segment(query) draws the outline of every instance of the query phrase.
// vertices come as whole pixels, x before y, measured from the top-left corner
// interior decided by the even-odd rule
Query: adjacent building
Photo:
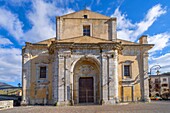
[[[170,73],[163,73],[165,74],[155,75],[151,75],[149,80],[150,86],[149,84],[150,92],[150,97],[159,96],[164,97],[162,98],[166,98],[170,97]]]
[[[22,75],[23,93],[22,104],[50,104],[65,105],[86,103],[103,104],[115,104],[124,101],[149,101],[149,97],[148,68],[148,50],[152,48],[154,44],[148,44],[146,35],[140,36],[139,43],[136,43],[120,39],[122,37],[117,37],[117,33],[116,26],[117,22],[116,18],[111,18],[85,9],[78,12],[56,17],[56,37],[45,40],[35,43],[26,42],[26,44],[22,50]]]

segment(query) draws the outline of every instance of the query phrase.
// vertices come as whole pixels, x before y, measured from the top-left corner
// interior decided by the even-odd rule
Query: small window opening
[[[124,65],[124,76],[130,76],[130,65]]]
[[[46,78],[46,67],[40,67],[40,78]]]
[[[90,25],[86,25],[84,26],[83,27],[83,36],[90,36]]]
[[[84,18],[87,19],[89,17],[86,15],[84,15]]]

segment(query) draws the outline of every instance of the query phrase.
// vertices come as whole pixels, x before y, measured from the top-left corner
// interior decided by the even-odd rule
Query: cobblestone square
[[[97,105],[89,105],[71,106],[65,106],[61,107],[49,106],[33,106],[19,107],[15,107],[11,109],[1,110],[0,109],[0,113],[170,113],[170,102],[168,101],[162,101],[158,102],[144,103],[139,103],[123,105],[103,105],[105,106]]]

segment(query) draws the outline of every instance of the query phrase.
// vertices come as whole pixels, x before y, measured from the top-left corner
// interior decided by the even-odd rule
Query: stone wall
[[[118,61],[119,65],[118,66],[118,70],[119,86],[119,99],[122,101],[135,101],[140,100],[141,96],[141,92],[140,85],[141,87],[140,80],[140,76],[142,73],[140,71],[140,59],[141,61],[139,54],[140,56],[140,49],[139,47],[125,46],[122,52],[122,54],[119,54]],[[129,62],[131,67],[130,70],[131,76],[128,78],[127,79],[124,75],[123,77],[123,66],[125,62]]]
[[[83,36],[83,26],[85,25],[89,25],[90,27],[90,36],[100,38],[106,39],[110,40],[115,39],[117,38],[116,27],[116,20],[115,18],[111,19],[108,17],[95,13],[92,12],[87,10],[86,10],[70,15],[62,16],[57,18],[57,39],[64,39],[76,37],[81,36]],[[83,16],[86,15],[89,17],[86,19],[84,19]]]
[[[2,109],[13,108],[13,100],[0,100],[0,111]]]

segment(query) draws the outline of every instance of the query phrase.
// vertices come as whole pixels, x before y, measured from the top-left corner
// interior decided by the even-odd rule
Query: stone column
[[[57,65],[58,69],[57,82],[57,88],[58,88],[57,90],[58,94],[57,105],[68,105],[70,101],[69,102],[70,98],[70,70],[71,62],[70,55],[65,54],[61,53],[59,54],[58,55],[58,67]]]
[[[58,71],[59,69],[58,78],[58,103],[56,104],[60,105],[64,103],[65,97],[65,77],[64,73],[65,75],[64,61],[65,59],[63,55],[59,55],[59,62],[58,69],[59,67]]]
[[[102,88],[103,84],[102,86],[103,82],[102,84],[103,80],[102,78],[103,76],[103,68],[102,70],[103,66],[103,62],[102,64],[103,61],[102,52],[100,54],[100,104],[104,103],[103,102],[103,86]],[[101,49],[101,51],[102,51],[102,50]]]
[[[27,95],[26,97],[27,93],[27,89],[26,91],[27,87],[26,89],[27,81],[26,77],[27,79],[26,74],[26,70],[23,69],[22,72],[22,105],[27,105],[28,104]]]
[[[30,72],[31,68],[30,70],[31,66],[30,68],[31,62],[31,54],[29,54],[29,50],[25,50],[25,53],[22,53],[23,57],[22,55],[22,92],[23,90],[22,96],[22,100],[21,104],[24,105],[30,104],[29,103],[30,99],[29,101],[30,87]]]
[[[148,74],[148,49],[143,47],[141,48],[140,57],[140,66],[141,64],[140,71],[140,82],[141,90],[141,94],[142,98],[141,96],[142,101],[150,102],[148,101],[150,101],[149,94],[149,84],[148,77],[149,79]],[[144,35],[140,37],[139,42],[141,44],[148,44],[147,37],[148,36]]]
[[[70,80],[71,72],[70,74],[71,70],[70,71],[71,67],[71,55],[70,54],[66,54],[65,56],[64,54],[64,79],[65,77],[64,86],[64,96],[65,94],[64,99],[66,105],[70,104],[70,101],[71,97],[70,99],[71,94],[70,85]]]
[[[54,56],[53,69],[53,104],[56,104],[58,100],[58,53],[57,52],[53,53],[56,54]]]
[[[117,50],[114,50],[114,51],[111,56],[113,56],[113,58],[110,58],[109,61],[109,80],[110,78],[109,85],[109,97],[110,95],[109,99],[111,100],[109,100],[111,104],[114,104],[118,102],[118,54]]]
[[[141,75],[140,73],[140,79],[141,93],[141,100],[146,102],[150,102],[149,93],[149,84],[148,77],[149,79],[148,74],[148,52],[147,51],[143,52],[141,51],[140,57],[141,69],[140,67],[141,72],[140,70]]]
[[[148,52],[146,51],[143,55],[143,64],[144,68],[143,66],[144,72],[144,78],[143,76],[144,80],[144,99],[146,102],[150,102],[149,93],[149,82],[148,78],[149,80],[148,71]]]
[[[103,96],[102,100],[103,100],[102,104],[106,104],[108,100],[108,73],[109,75],[108,68],[108,62],[109,62],[107,58],[107,55],[104,54],[102,57],[102,74],[101,79],[102,77],[102,83],[101,81],[102,85],[101,88],[102,86],[102,98]]]

